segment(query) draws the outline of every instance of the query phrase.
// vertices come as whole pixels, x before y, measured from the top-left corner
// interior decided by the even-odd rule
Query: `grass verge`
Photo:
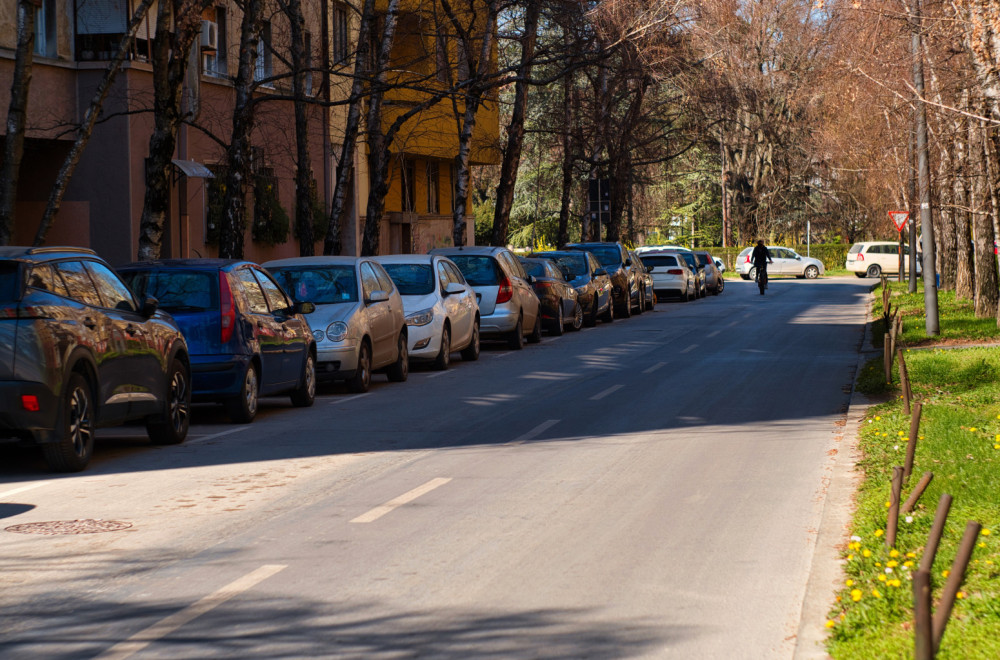
[[[858,506],[852,526],[851,541],[843,552],[846,578],[826,626],[830,628],[829,651],[836,660],[882,657],[913,658],[912,574],[919,562],[941,493],[950,493],[954,499],[942,541],[931,572],[936,605],[967,521],[976,520],[984,526],[937,657],[943,659],[1000,658],[1000,499],[997,489],[1000,460],[1000,351],[990,348],[906,350],[905,355],[914,396],[924,404],[913,473],[907,486],[912,487],[924,471],[932,471],[935,477],[910,516],[900,519],[896,547],[890,549],[883,544],[893,467],[904,463],[909,422],[895,386],[885,386],[881,358],[865,366],[858,380],[859,390],[875,393],[891,390],[896,398],[870,408],[859,432],[865,478],[857,496]],[[910,492],[904,485],[903,500]]]
[[[996,317],[976,318],[973,301],[956,298],[954,291],[938,291],[939,324],[941,333],[939,337],[927,337],[923,281],[918,281],[916,293],[908,293],[907,284],[889,280],[889,285],[892,292],[891,304],[897,310],[903,322],[903,332],[900,343],[911,347],[943,343],[988,341],[1000,339],[1000,330]],[[872,341],[881,342],[885,329],[882,320],[882,309],[881,286],[875,292],[872,315],[875,320],[872,329]]]

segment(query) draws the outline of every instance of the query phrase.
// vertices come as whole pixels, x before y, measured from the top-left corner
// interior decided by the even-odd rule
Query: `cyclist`
[[[756,274],[756,279],[760,291],[760,295],[764,295],[764,291],[767,286],[767,273],[766,268],[768,263],[773,263],[771,256],[762,239],[760,239],[754,248],[751,257],[751,261],[754,265]]]

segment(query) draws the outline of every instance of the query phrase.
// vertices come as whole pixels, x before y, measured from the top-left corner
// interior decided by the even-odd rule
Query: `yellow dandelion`
[[[994,449],[1000,449],[1000,443],[996,443],[998,444],[994,444]]]
[[[863,593],[860,589],[853,589],[850,594],[852,601],[856,602],[861,600]]]
[[[900,553],[895,549],[891,549],[889,553],[889,556],[893,558],[898,557]]]
[[[986,547],[986,543],[984,542],[980,542],[977,547],[984,548]]]
[[[970,430],[970,432],[976,432],[977,430],[977,428],[976,427],[972,427],[968,430]]]
[[[892,579],[894,580],[890,580],[886,583],[890,586],[895,587],[900,587],[902,582],[898,579]]]
[[[832,628],[835,626],[835,622],[832,620],[827,620],[825,624],[826,629],[827,628]]]
[[[876,415],[874,419],[877,421],[880,421],[881,419],[881,417]],[[1000,416],[998,416],[998,419],[1000,419]]]
[[[891,502],[888,501],[884,503],[886,508],[890,508],[891,506]]]
[[[889,435],[886,433],[881,433],[882,437],[886,437]]]
[[[882,529],[879,529],[874,532],[874,534],[877,538],[878,537],[882,536],[884,532]]]
[[[921,440],[925,438],[925,436],[921,435],[920,436],[919,434],[918,439],[922,439]]]
[[[853,560],[853,554],[849,554],[846,559],[849,561]]]
[[[898,562],[893,560],[891,560],[886,563],[886,567],[893,568],[897,566],[898,566]]]
[[[958,593],[957,591],[956,598],[959,599],[964,599],[966,596],[965,592],[959,591]]]
[[[942,569],[941,576],[945,578],[949,577],[950,573],[951,572],[947,569],[943,570]]]
[[[876,598],[881,598],[882,594],[876,589],[872,589],[872,595]]]
[[[866,558],[870,557],[871,555],[871,551],[867,549],[863,549],[862,551],[862,555]]]
[[[981,535],[985,536],[989,536],[991,533],[992,532],[988,529],[985,529],[981,530]]]
[[[878,580],[882,582],[886,582],[887,578],[885,574],[879,574],[878,576]]]
[[[914,558],[916,557],[916,553],[914,552],[907,552],[906,555],[906,557],[910,558]]]
[[[875,565],[877,567],[881,567],[882,565],[880,562],[876,562]]]
[[[911,568],[914,564],[914,562],[912,561],[905,561],[903,564],[904,567]]]
[[[853,579],[847,579],[845,582],[845,586],[850,587],[854,585],[854,583]]]

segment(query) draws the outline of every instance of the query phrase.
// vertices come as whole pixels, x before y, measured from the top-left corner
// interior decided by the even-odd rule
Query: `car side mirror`
[[[158,300],[154,297],[148,296],[143,299],[140,310],[140,314],[145,318],[150,318],[154,315],[158,308]]]
[[[466,289],[462,285],[455,282],[449,282],[444,288],[444,296],[453,295],[464,293]]]
[[[293,305],[292,309],[293,313],[298,314],[310,314],[314,312],[316,308],[315,304],[311,302],[298,302]]]
[[[532,284],[536,281],[533,275],[527,275],[525,279],[527,283]]]
[[[373,303],[384,302],[389,300],[389,293],[385,291],[379,290],[377,291],[373,291],[368,298],[367,303]]]
[[[651,273],[654,272],[655,268],[655,266],[648,266],[647,268],[647,272]]]
[[[599,268],[594,271],[594,276],[606,276],[607,274],[607,270],[603,268]]]
[[[632,259],[630,258],[626,258],[624,264],[626,267],[630,267],[632,264]]]
[[[795,256],[796,260],[801,260],[801,256],[797,255]]]

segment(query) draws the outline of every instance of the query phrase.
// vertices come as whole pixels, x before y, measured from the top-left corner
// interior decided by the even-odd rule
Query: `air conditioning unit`
[[[213,21],[203,20],[201,26],[201,51],[217,51],[218,47],[218,27],[217,23]]]

